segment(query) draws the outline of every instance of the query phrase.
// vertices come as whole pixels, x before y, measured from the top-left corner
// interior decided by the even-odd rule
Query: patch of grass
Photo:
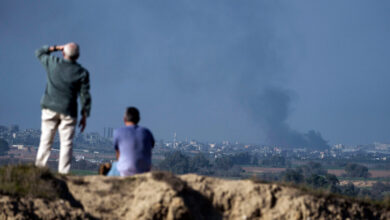
[[[97,171],[87,170],[73,169],[75,170],[71,170],[71,174],[73,175],[80,176],[97,175],[98,175],[98,172]]]
[[[32,165],[8,165],[0,167],[0,194],[13,196],[18,197],[24,197],[43,198],[51,200],[59,198],[64,198],[68,197],[69,192],[65,182],[57,178],[52,174],[48,168],[38,168]]]

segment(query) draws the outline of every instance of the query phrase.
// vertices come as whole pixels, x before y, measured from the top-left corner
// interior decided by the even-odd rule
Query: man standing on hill
[[[147,172],[151,170],[151,164],[152,148],[154,147],[155,141],[151,132],[146,128],[137,125],[140,120],[140,115],[138,109],[134,107],[128,107],[125,112],[124,121],[125,127],[119,128],[114,131],[114,146],[116,153],[118,161],[113,163],[111,169],[107,175],[110,176],[130,176],[135,174]]]
[[[60,152],[58,169],[59,173],[65,174],[69,173],[70,169],[72,154],[73,139],[77,122],[77,99],[80,95],[81,113],[81,119],[78,126],[81,127],[81,132],[83,132],[86,126],[86,119],[90,113],[91,103],[89,75],[88,71],[75,61],[79,58],[79,46],[73,42],[60,46],[44,46],[36,51],[35,54],[46,70],[47,74],[47,85],[43,96],[41,100],[42,114],[41,135],[39,148],[37,153],[36,166],[45,166],[50,155],[51,147],[57,129],[59,130],[60,144]],[[63,59],[49,54],[56,51],[62,51]]]

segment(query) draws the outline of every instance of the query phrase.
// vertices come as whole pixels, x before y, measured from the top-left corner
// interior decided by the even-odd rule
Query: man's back
[[[150,171],[151,167],[151,161],[152,149],[154,145],[154,140],[153,136],[149,130],[143,127],[136,125],[116,129],[114,132],[114,145],[116,150],[119,150],[120,154],[118,162],[118,170],[121,174],[123,176],[133,175],[137,173],[141,173]]]
[[[60,113],[74,117],[77,117],[77,98],[79,94],[82,108],[87,115],[89,115],[90,104],[89,83],[89,72],[81,66],[81,65],[74,61],[64,59],[54,56],[49,55],[48,47],[44,47],[36,51],[36,55],[39,59],[45,68],[47,73],[47,85],[41,103],[42,108],[47,108]]]

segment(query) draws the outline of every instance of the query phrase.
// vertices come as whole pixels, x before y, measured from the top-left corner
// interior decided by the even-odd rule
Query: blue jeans
[[[117,164],[118,162],[116,161],[114,162],[113,162],[110,170],[107,175],[108,176],[121,176],[118,170],[117,169]]]

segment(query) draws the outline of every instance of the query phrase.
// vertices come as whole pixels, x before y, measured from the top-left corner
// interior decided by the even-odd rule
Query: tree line
[[[170,171],[176,174],[196,173],[202,175],[239,178],[247,178],[241,165],[260,165],[265,164],[269,166],[277,166],[282,167],[291,165],[283,156],[277,155],[271,157],[267,159],[260,160],[255,156],[248,153],[241,153],[229,155],[225,155],[215,158],[209,158],[207,155],[200,153],[194,156],[189,156],[179,151],[174,151],[165,155],[165,159],[156,165],[154,169]],[[263,180],[287,182],[312,188],[324,190],[334,193],[350,196],[368,197],[372,199],[381,200],[389,197],[390,188],[390,184],[379,182],[375,183],[373,187],[369,188],[359,188],[351,183],[344,185],[340,185],[339,179],[336,175],[328,173],[321,163],[315,162],[309,162],[294,168],[287,168],[285,171],[278,174],[263,174],[257,177]],[[368,168],[359,164],[351,163],[344,166],[345,173],[343,177],[360,178],[366,178],[370,176]]]

